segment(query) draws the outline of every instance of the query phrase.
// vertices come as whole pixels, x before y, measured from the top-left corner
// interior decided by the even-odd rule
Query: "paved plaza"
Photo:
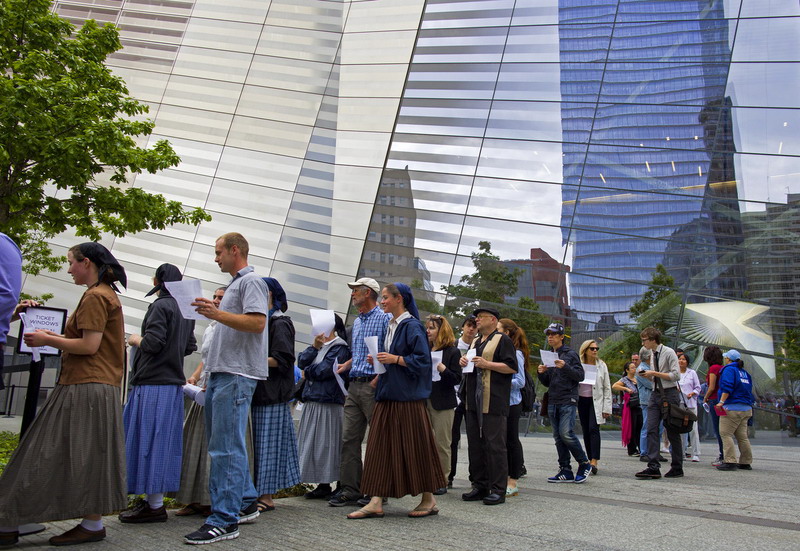
[[[710,466],[715,450],[714,442],[702,442],[702,463],[685,463],[686,476],[682,479],[638,480],[632,476],[645,465],[626,454],[615,432],[603,433],[603,453],[599,473],[583,484],[548,484],[545,479],[557,471],[555,448],[549,435],[538,433],[522,438],[528,475],[520,481],[520,495],[497,507],[461,501],[460,494],[468,490],[465,439],[462,443],[456,487],[439,499],[439,516],[410,520],[405,513],[418,503],[414,498],[390,499],[383,519],[349,520],[344,517],[353,507],[333,508],[322,502],[298,498],[278,499],[276,511],[263,514],[254,524],[241,527],[239,539],[212,544],[211,549],[250,550],[262,549],[313,550],[355,549],[362,550],[512,550],[537,549],[570,550],[668,550],[683,549],[800,550],[800,477],[800,440],[775,432],[760,432],[754,440],[754,471],[718,472]],[[182,536],[200,526],[200,517],[175,517],[171,514],[168,522],[148,525],[122,525],[114,516],[106,518],[107,540],[81,547],[89,549],[164,550],[187,549]],[[73,526],[75,521],[48,523],[46,532],[21,539],[19,549],[48,547],[47,538]],[[0,430],[13,430],[18,419],[0,421]]]

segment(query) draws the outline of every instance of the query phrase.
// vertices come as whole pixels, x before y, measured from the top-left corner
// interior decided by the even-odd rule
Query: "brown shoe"
[[[141,501],[134,507],[120,513],[118,519],[123,523],[141,523],[166,522],[168,518],[166,509],[163,505],[157,509],[152,509],[146,501]]]
[[[19,531],[14,531],[12,532],[0,532],[0,549],[16,545],[19,541]]]
[[[63,546],[80,544],[90,542],[95,542],[103,540],[106,535],[105,527],[98,531],[91,531],[84,528],[79,524],[72,529],[58,536],[51,537],[48,542],[54,546]]]

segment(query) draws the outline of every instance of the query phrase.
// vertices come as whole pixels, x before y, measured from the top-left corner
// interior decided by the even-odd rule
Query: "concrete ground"
[[[627,455],[618,440],[618,432],[603,433],[603,451],[599,473],[583,484],[548,484],[546,478],[557,471],[555,447],[550,436],[536,433],[522,439],[528,475],[520,481],[520,495],[492,508],[479,502],[463,502],[459,495],[468,489],[465,438],[462,443],[455,488],[439,498],[440,515],[422,519],[408,519],[405,514],[418,503],[414,497],[388,500],[385,519],[349,520],[344,517],[353,507],[333,508],[322,502],[296,498],[277,500],[277,510],[262,515],[254,524],[241,527],[239,539],[213,544],[214,548],[235,550],[278,549],[323,551],[337,549],[380,550],[517,550],[535,548],[559,550],[653,550],[694,549],[800,550],[800,479],[793,474],[800,469],[800,440],[773,432],[760,432],[754,440],[754,471],[718,472],[709,465],[717,448],[714,442],[703,442],[701,463],[686,463],[684,479],[636,480],[633,475],[645,465]],[[108,536],[105,541],[85,546],[90,549],[162,550],[187,549],[182,536],[196,529],[203,522],[198,516],[177,518],[172,513],[168,522],[148,525],[123,525],[112,515],[105,519]],[[48,522],[46,532],[20,539],[19,549],[46,547],[48,538],[72,527],[76,521]],[[16,420],[0,419],[0,430],[15,430]]]

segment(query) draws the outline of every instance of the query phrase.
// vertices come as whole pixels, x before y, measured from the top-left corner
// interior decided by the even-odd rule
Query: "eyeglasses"
[[[597,351],[599,350],[599,347],[588,347],[588,350]]]
[[[217,300],[217,299],[221,300],[223,299],[223,295],[216,295],[216,294],[212,296],[213,300]]]
[[[489,319],[495,316],[487,315],[479,315],[475,318],[476,320]]]

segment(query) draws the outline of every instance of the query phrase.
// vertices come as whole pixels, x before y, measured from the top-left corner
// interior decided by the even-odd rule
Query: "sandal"
[[[347,518],[353,520],[375,518],[382,518],[385,516],[384,512],[375,512],[369,511],[363,508],[347,515]]]
[[[430,516],[434,516],[438,514],[439,510],[435,507],[426,508],[422,508],[419,506],[409,512],[407,516],[411,518],[422,518]],[[415,513],[422,513],[420,514],[413,514]]]
[[[269,505],[265,502],[261,500],[257,500],[257,508],[260,514],[261,513],[262,513],[275,510],[275,506],[271,505]]]

